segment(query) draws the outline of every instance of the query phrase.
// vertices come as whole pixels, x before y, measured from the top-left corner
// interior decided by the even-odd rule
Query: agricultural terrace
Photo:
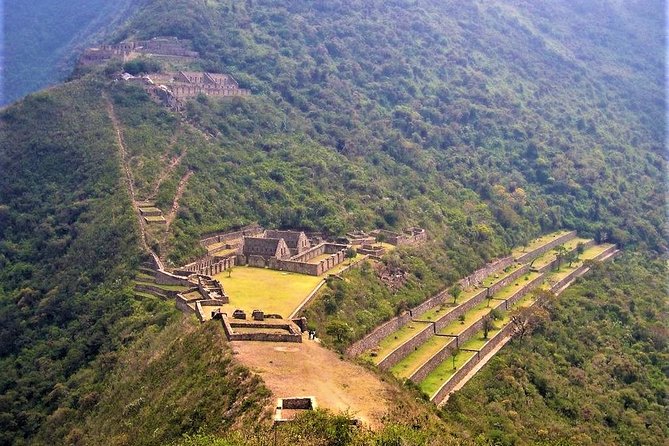
[[[515,258],[519,257],[538,248],[539,248],[557,238],[572,231],[564,230],[548,234],[547,234],[531,241],[528,245],[518,247],[512,251],[512,256]]]
[[[226,294],[229,296],[230,302],[222,307],[222,311],[229,314],[236,309],[243,309],[249,314],[255,309],[260,309],[266,313],[277,314],[287,318],[299,305],[318,285],[322,281],[321,277],[305,275],[296,273],[244,266],[236,266],[228,278],[228,272],[223,272],[213,277],[222,283]]]

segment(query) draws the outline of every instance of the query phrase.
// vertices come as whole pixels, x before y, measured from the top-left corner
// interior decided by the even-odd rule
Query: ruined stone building
[[[79,60],[79,64],[85,66],[99,64],[110,60],[115,59],[125,62],[143,54],[157,56],[169,56],[187,58],[194,58],[198,57],[199,53],[192,50],[192,43],[188,40],[181,40],[175,37],[156,37],[150,40],[134,41],[127,41],[116,44],[109,44],[84,50]]]
[[[298,231],[267,230],[264,237],[276,239],[279,238],[284,240],[291,252],[291,256],[295,256],[303,253],[311,247],[310,241],[304,232]]]
[[[251,257],[256,256],[261,257],[265,260],[269,260],[270,258],[287,259],[291,257],[291,251],[283,238],[248,237],[244,237],[244,241],[242,247],[242,255],[246,257],[247,262],[251,262]]]

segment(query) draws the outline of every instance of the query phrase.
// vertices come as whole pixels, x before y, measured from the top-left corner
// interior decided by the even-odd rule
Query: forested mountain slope
[[[255,403],[241,411],[230,399],[242,388],[233,359],[206,351],[188,354],[172,304],[133,297],[130,281],[141,260],[136,224],[121,173],[116,137],[105,96],[111,102],[128,150],[137,193],[148,195],[157,183],[157,204],[165,211],[171,208],[179,180],[191,170],[174,224],[165,240],[155,240],[153,246],[169,264],[180,264],[200,253],[199,235],[257,221],[264,225],[318,230],[337,235],[354,228],[424,226],[432,238],[424,248],[400,251],[385,260],[387,266],[404,270],[408,281],[397,292],[389,292],[377,278],[364,281],[348,295],[337,295],[323,320],[335,320],[356,304],[366,329],[447,285],[484,263],[542,232],[560,228],[578,229],[584,237],[606,238],[651,259],[666,251],[664,122],[662,2],[478,1],[265,1],[148,0],[118,32],[118,38],[169,35],[192,39],[204,69],[232,73],[252,94],[251,98],[195,99],[180,115],[154,103],[142,89],[112,81],[110,70],[90,71],[68,84],[27,97],[0,114],[0,170],[11,174],[0,176],[0,336],[5,339],[0,348],[0,431],[6,444],[84,442],[109,417],[120,420],[125,412],[147,424],[133,427],[147,444],[178,440],[183,433],[220,432],[241,418],[258,416],[256,403],[266,396],[257,381],[247,388]],[[664,265],[627,260],[628,273],[607,269],[592,278],[595,308],[580,315],[579,326],[587,327],[599,320],[609,292],[626,294],[607,313],[612,326],[638,324],[637,340],[621,351],[621,362],[630,361],[645,341],[661,355],[666,354],[666,334],[654,324],[667,315],[659,295],[650,294],[641,314],[627,315],[637,296],[627,285],[667,274]],[[570,408],[574,401],[556,401],[557,392],[532,393],[540,417],[562,417],[546,437],[548,445],[576,435],[570,425],[581,423],[596,426],[584,433],[600,444],[620,439],[638,441],[643,423],[657,423],[652,416],[626,417],[624,410],[644,415],[667,402],[660,389],[653,396],[636,389],[615,399],[616,418],[607,417],[599,400],[588,418]],[[131,391],[171,367],[169,354],[128,378],[134,352],[148,356],[159,338],[184,361],[185,370],[195,370],[203,354],[224,371],[225,401],[214,390],[195,401],[186,390],[192,376],[165,373],[166,387],[185,392],[178,409],[187,421],[178,426],[151,404],[176,404],[157,391],[135,405]],[[416,422],[430,432],[460,431],[462,441],[483,435],[485,445],[498,423],[511,431],[500,444],[513,444],[519,436],[535,440],[532,417],[526,424],[490,415],[473,424],[468,409],[436,420],[432,410],[418,402],[416,411],[428,421],[407,420],[387,441],[408,435]],[[519,347],[561,351],[557,342],[567,338],[579,352],[587,342],[556,314],[557,329],[543,331],[536,342]],[[552,378],[531,384],[538,389],[589,384],[580,395],[587,399],[605,387],[592,377],[609,366],[598,362],[571,383]],[[514,383],[489,372],[469,386],[500,386],[499,395],[509,395],[514,411],[525,417]],[[550,370],[555,360],[532,356],[531,370]],[[172,157],[184,157],[164,182],[156,183]],[[480,416],[497,397],[491,394],[471,405]],[[607,326],[598,324],[591,335],[610,345]],[[517,364],[516,348],[490,369]],[[231,412],[218,423],[203,413],[211,409]],[[634,375],[638,382],[661,387],[661,378]],[[217,340],[220,334],[191,328],[199,339]],[[103,432],[120,443],[132,441],[114,428]],[[576,367],[591,356],[585,353],[572,361]],[[660,439],[664,431],[649,428],[648,434]]]
[[[69,75],[79,52],[94,40],[102,39],[104,34],[110,32],[128,15],[133,4],[131,0],[110,1],[98,0],[84,0],[61,2],[46,0],[38,0],[27,2],[19,0],[10,0],[3,3],[4,39],[2,73],[3,83],[0,95],[0,106],[11,102],[31,92],[63,80]]]

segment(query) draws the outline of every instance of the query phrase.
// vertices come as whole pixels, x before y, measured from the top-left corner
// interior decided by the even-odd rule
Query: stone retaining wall
[[[462,332],[457,335],[457,340],[450,342],[419,368],[410,378],[414,382],[420,382],[442,362],[445,360],[456,347],[470,339],[475,333],[483,329],[483,324],[484,318],[488,316],[485,315]],[[526,284],[507,299],[498,303],[493,309],[506,310],[515,303],[542,283],[545,278],[542,274]],[[455,320],[459,314],[450,317],[447,323],[440,326],[436,331],[442,330],[449,323]]]
[[[522,263],[528,262],[553,248],[558,245],[566,242],[576,237],[578,231],[572,231],[558,237],[544,245],[529,252],[522,255],[516,259],[517,262]]]
[[[505,277],[491,285],[487,290],[487,295],[488,297],[492,296],[500,290],[505,287],[512,283],[522,276],[529,272],[530,268],[529,265],[523,265],[523,266],[506,277]]]
[[[465,302],[456,307],[451,311],[435,321],[435,329],[437,332],[441,330],[449,324],[456,320],[459,316],[465,313],[483,301],[487,295],[487,289],[482,289],[481,291]]]
[[[264,229],[258,225],[250,225],[240,229],[240,230],[232,232],[223,232],[211,234],[207,237],[199,241],[201,244],[206,247],[216,243],[227,242],[241,239],[245,236],[257,236],[263,233]]]
[[[425,379],[429,373],[430,373],[450,355],[457,348],[458,342],[457,337],[452,337],[450,341],[415,371],[409,378],[412,382],[418,383]]]
[[[451,378],[442,385],[431,399],[434,403],[438,405],[445,400],[452,390],[474,367],[480,360],[502,342],[507,337],[512,333],[513,326],[508,324],[492,337],[482,348],[478,353],[473,355],[466,363],[451,376]]]
[[[508,256],[490,263],[481,268],[458,282],[463,289],[468,289],[481,282],[488,276],[498,272],[514,264],[515,260],[510,256]]]
[[[411,314],[407,311],[398,316],[394,317],[376,328],[365,337],[351,345],[346,351],[347,355],[356,356],[367,350],[369,350],[378,346],[379,342],[393,332],[399,330],[406,324],[411,321]]]
[[[386,370],[393,366],[399,362],[425,342],[432,336],[435,334],[434,325],[432,322],[417,333],[413,337],[406,341],[391,352],[378,364],[379,368]]]
[[[155,273],[155,280],[157,284],[170,285],[180,285],[189,287],[193,284],[185,277],[174,274],[169,273],[163,270],[157,270]]]

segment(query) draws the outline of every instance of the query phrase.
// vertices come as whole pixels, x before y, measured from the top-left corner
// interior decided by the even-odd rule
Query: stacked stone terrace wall
[[[461,304],[448,313],[444,315],[435,321],[435,330],[438,332],[454,321],[460,316],[464,314],[473,308],[485,299],[487,295],[487,289],[482,289],[481,291],[465,302]]]
[[[175,285],[192,286],[192,283],[185,277],[170,273],[163,270],[157,270],[155,274],[155,280],[157,284],[168,285]],[[188,272],[188,276],[192,273]]]
[[[412,382],[418,383],[425,379],[436,367],[448,358],[457,347],[458,343],[457,337],[451,337],[450,341],[415,371],[409,378]]]
[[[544,245],[520,256],[516,260],[520,263],[530,262],[534,258],[538,257],[556,246],[564,243],[576,237],[578,231],[572,231],[558,237]]]
[[[522,276],[529,272],[530,268],[529,265],[524,265],[518,269],[508,276],[504,278],[490,286],[487,290],[487,295],[492,296],[500,290],[515,281]]]
[[[407,311],[398,316],[394,317],[388,321],[379,326],[363,338],[351,345],[346,351],[347,355],[356,356],[377,346],[381,340],[398,330],[411,321],[411,314]]]
[[[450,342],[419,368],[410,378],[413,382],[420,382],[442,362],[448,357],[455,348],[472,337],[477,332],[483,329],[483,322],[487,315],[485,315],[465,330],[457,335],[457,340]],[[504,301],[500,301],[493,309],[506,310],[515,303],[542,283],[545,278],[541,275],[530,281]],[[475,304],[471,304],[468,309],[463,310],[459,307],[457,312],[454,311],[439,319],[435,324],[435,330],[439,331],[457,319],[458,316],[465,313],[482,301],[485,296],[485,289],[483,294]],[[473,297],[470,301],[466,302],[463,306],[469,303],[475,299]]]
[[[399,346],[385,357],[378,365],[382,369],[387,370],[399,362],[411,353],[435,334],[434,324],[431,323],[418,332],[411,338]]]
[[[479,352],[473,356],[454,373],[449,380],[444,383],[431,399],[437,405],[441,404],[448,396],[455,387],[474,367],[480,360],[508,337],[511,335],[513,327],[510,323],[503,328],[487,342]]]
[[[481,268],[458,282],[463,289],[467,289],[483,281],[487,277],[500,271],[514,264],[515,260],[510,256],[497,260]]]

